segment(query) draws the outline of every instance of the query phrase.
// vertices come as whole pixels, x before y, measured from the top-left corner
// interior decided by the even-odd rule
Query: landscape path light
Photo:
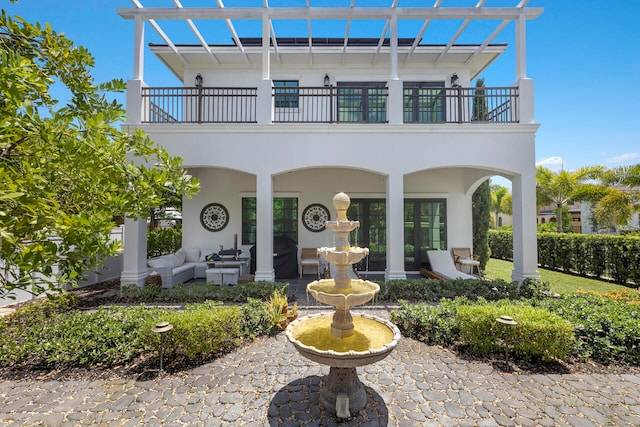
[[[505,329],[505,363],[509,364],[508,363],[508,332],[510,326],[514,326],[518,324],[512,317],[505,315],[503,315],[496,319],[498,322],[503,324]]]
[[[161,373],[163,369],[163,358],[165,343],[165,337],[168,332],[172,330],[174,326],[168,322],[163,321],[156,324],[156,325],[151,328],[152,332],[158,334],[160,339],[160,347],[159,351],[160,359],[160,367],[159,369]]]

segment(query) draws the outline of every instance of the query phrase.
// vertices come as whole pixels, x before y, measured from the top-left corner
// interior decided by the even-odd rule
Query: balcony
[[[327,87],[273,87],[269,101],[271,108],[271,123],[348,123],[377,124],[389,122],[388,115],[390,108],[389,89],[385,86],[331,86]],[[402,123],[409,125],[414,124],[478,123],[499,124],[519,123],[519,100],[520,92],[518,87],[503,87],[469,88],[458,87],[410,86],[404,85],[402,97]],[[168,87],[164,88],[142,88],[142,123],[258,123],[257,112],[260,102],[257,88],[207,87]]]

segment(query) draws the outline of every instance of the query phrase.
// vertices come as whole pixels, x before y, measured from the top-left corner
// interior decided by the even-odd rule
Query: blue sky
[[[640,27],[636,24],[640,15],[640,0],[531,0],[528,7],[544,7],[544,14],[527,24],[527,76],[534,79],[536,120],[541,125],[536,138],[536,161],[556,171],[561,167],[572,170],[582,166],[599,164],[610,167],[640,163],[640,112],[635,110],[640,104]],[[94,76],[98,82],[115,78],[130,79],[133,72],[133,22],[122,19],[116,12],[116,8],[133,6],[129,0],[21,0],[16,4],[4,0],[2,7],[11,15],[18,15],[32,22],[49,22],[56,31],[63,32],[77,44],[86,46],[96,59]],[[514,33],[512,23],[493,42],[508,42],[511,48],[483,75],[487,86],[508,86],[515,80]],[[150,86],[170,86],[178,83],[147,50],[145,57],[145,79]],[[449,26],[440,23],[429,27],[424,37],[431,43],[447,43],[460,23],[456,22]],[[158,21],[175,42],[198,43],[184,23]],[[360,23],[352,24],[350,35],[354,37],[380,37],[384,23]],[[493,29],[474,24],[469,26],[458,43],[481,43]],[[313,35],[320,37],[344,37],[344,26],[331,27],[322,23],[313,23]],[[285,26],[276,22],[276,35],[281,36],[306,36],[306,24]],[[205,27],[201,29],[207,40],[230,41],[230,35],[226,28]],[[240,36],[259,36],[259,26],[235,21]],[[400,37],[414,37],[422,22],[408,22],[404,25],[400,22]],[[356,0],[356,6],[390,6],[393,0]],[[140,0],[145,7],[173,7],[172,0]],[[349,0],[312,0],[312,6],[349,5]],[[262,6],[261,0],[225,0],[225,6],[249,5]],[[474,6],[476,0],[443,0],[441,6]],[[181,0],[184,7],[216,5],[214,0]],[[434,0],[399,0],[399,6],[433,5]],[[271,6],[305,5],[303,0],[269,0]],[[487,0],[485,6],[514,6],[518,0]],[[146,42],[163,42],[148,25],[145,30]],[[124,103],[124,95],[117,98]]]

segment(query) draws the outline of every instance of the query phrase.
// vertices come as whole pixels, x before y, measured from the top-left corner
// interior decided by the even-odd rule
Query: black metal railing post
[[[463,122],[462,117],[462,103],[461,92],[462,88],[459,86],[457,86],[457,95],[458,115],[458,123],[462,123]]]

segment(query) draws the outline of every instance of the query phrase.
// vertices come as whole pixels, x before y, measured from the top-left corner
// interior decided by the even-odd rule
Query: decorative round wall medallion
[[[324,205],[320,204],[311,204],[305,208],[302,215],[303,225],[310,231],[315,232],[319,232],[325,230],[325,222],[330,220],[330,212]]]
[[[200,216],[200,220],[202,225],[206,230],[214,232],[220,231],[225,228],[229,220],[229,214],[227,210],[223,205],[216,203],[212,203],[205,206],[202,210]]]

